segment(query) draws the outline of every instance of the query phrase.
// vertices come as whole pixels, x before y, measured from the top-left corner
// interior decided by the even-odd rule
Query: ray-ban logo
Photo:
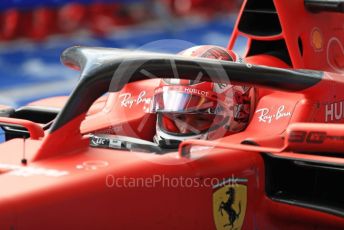
[[[285,106],[283,105],[281,105],[277,110],[275,113],[271,113],[270,110],[271,109],[265,108],[259,109],[255,112],[258,113],[258,120],[259,122],[270,123],[274,120],[278,120],[284,117],[289,117],[291,116],[291,112],[286,112],[285,110]]]

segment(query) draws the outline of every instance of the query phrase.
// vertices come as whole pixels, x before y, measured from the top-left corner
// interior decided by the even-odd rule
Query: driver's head
[[[156,89],[154,95],[152,102],[152,111],[157,113],[156,135],[153,140],[161,146],[167,148],[177,148],[181,141],[187,139],[213,139],[241,131],[245,128],[249,120],[250,114],[252,91],[251,87],[246,87],[208,82],[199,82],[177,79],[172,79],[168,80],[163,80],[161,86]],[[242,62],[241,58],[233,52],[217,46],[197,46],[186,50],[181,53],[182,55],[225,60],[236,62]]]

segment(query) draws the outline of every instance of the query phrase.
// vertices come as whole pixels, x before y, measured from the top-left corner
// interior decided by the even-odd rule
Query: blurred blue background
[[[0,10],[5,10],[10,8],[23,9],[30,9],[40,7],[47,7],[45,6],[52,7],[59,7],[68,4],[72,2],[84,4],[91,4],[96,2],[99,3],[112,3],[116,2],[121,3],[128,3],[139,2],[143,0],[1,0],[0,5]]]
[[[3,36],[0,42],[0,103],[16,107],[22,106],[31,101],[46,97],[60,95],[68,95],[77,83],[78,72],[69,69],[60,63],[59,57],[63,50],[74,45],[109,47],[134,49],[155,41],[165,39],[177,39],[187,41],[196,45],[207,44],[226,46],[228,42],[240,3],[225,5],[229,8],[218,12],[217,8],[210,10],[206,0],[203,7],[198,0],[196,6],[193,0],[180,2],[178,7],[173,0],[159,1],[129,0],[101,0],[97,1],[87,0],[70,1],[64,0],[48,0],[44,1],[32,0],[3,0],[0,4],[0,9],[2,13],[2,21],[10,25],[14,24],[21,29],[21,19],[36,21],[37,11],[46,13],[37,19],[57,21],[61,20],[61,12],[72,3],[77,3],[77,9],[82,9],[80,15],[84,12],[93,12],[95,8],[99,10],[93,18],[100,18],[109,17],[108,13],[99,9],[107,8],[109,3],[117,9],[115,13],[111,12],[111,17],[125,19],[125,24],[122,19],[120,24],[112,23],[106,31],[100,34],[98,28],[94,29],[94,23],[86,20],[90,19],[77,20],[78,24],[74,30],[65,32],[61,29],[52,31],[39,24],[38,30],[42,32],[40,37],[34,36],[30,33],[23,34],[18,32],[10,26],[3,28],[0,34],[10,33],[10,36]],[[183,4],[189,4],[187,9],[183,9]],[[31,26],[37,30],[37,22]],[[217,0],[221,2],[227,2],[232,0]],[[118,13],[125,10],[124,16]],[[147,6],[152,12],[147,11]]]

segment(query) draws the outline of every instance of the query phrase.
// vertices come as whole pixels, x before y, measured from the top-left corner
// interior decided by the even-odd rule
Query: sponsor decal
[[[319,28],[315,27],[315,29],[314,27],[311,33],[311,44],[315,51],[321,51],[323,47],[323,36]]]
[[[339,39],[340,38],[334,37],[332,37],[328,42],[327,46],[326,55],[328,65],[335,71],[340,73],[344,73],[344,46]]]
[[[24,177],[35,176],[40,176],[55,177],[59,177],[68,175],[69,173],[68,171],[62,170],[50,169],[38,167],[22,166],[18,165],[6,164],[0,163],[0,170],[4,172],[8,172],[7,175],[20,176]]]
[[[326,132],[316,132],[312,131],[308,133],[305,131],[292,131],[289,136],[288,141],[292,143],[301,143],[305,142],[311,144],[323,144],[327,137],[329,137]]]
[[[193,88],[186,88],[183,90],[187,93],[196,94],[203,96],[208,96],[209,94],[209,92],[201,90],[200,90]]]
[[[325,122],[330,122],[337,121],[343,119],[344,119],[344,101],[340,101],[338,102],[330,103],[325,105]]]
[[[318,144],[322,144],[326,141],[339,142],[344,143],[344,136],[329,135],[325,132],[319,131],[309,131],[311,132],[305,131],[292,131],[289,135],[288,141],[292,143],[299,143]]]
[[[90,139],[90,145],[95,147],[100,146],[107,146],[109,145],[109,141],[108,138],[104,138],[96,136],[92,136]]]
[[[270,123],[275,120],[277,121],[278,120],[285,117],[289,117],[291,116],[291,112],[289,112],[285,111],[285,106],[283,105],[281,105],[277,110],[275,113],[271,113],[269,108],[265,108],[259,109],[255,112],[258,114],[258,120],[259,122]]]
[[[314,144],[322,144],[325,140],[327,136],[326,132],[310,132],[307,136],[306,141],[307,143]]]
[[[119,97],[121,100],[120,106],[122,107],[131,108],[135,105],[146,104],[150,105],[151,99],[152,98],[146,97],[146,91],[141,91],[138,96],[137,98],[134,98],[131,93],[123,93],[119,95]]]
[[[242,227],[244,221],[247,204],[247,185],[241,183],[247,182],[247,179],[235,178],[236,180],[234,183],[232,179],[230,179],[229,183],[223,183],[218,186],[214,186],[213,199],[213,214],[215,225],[217,230],[224,229],[236,229],[240,230]]]
[[[121,149],[122,147],[123,142],[120,140],[113,138],[103,137],[94,135],[90,137],[90,146],[95,147],[101,147],[108,148]]]
[[[289,135],[288,141],[294,143],[303,143],[306,137],[307,133],[308,132],[302,131],[292,131]]]

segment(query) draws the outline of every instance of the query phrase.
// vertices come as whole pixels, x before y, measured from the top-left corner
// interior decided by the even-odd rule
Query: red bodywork
[[[1,124],[17,124],[28,128],[32,137],[26,139],[14,138],[0,145],[0,229],[235,229],[344,229],[343,198],[337,191],[344,191],[340,182],[333,179],[343,179],[343,148],[344,118],[344,78],[343,74],[344,56],[344,15],[339,13],[312,13],[304,7],[304,2],[299,0],[280,1],[274,0],[282,32],[275,34],[264,31],[258,36],[254,30],[250,35],[250,19],[242,19],[245,13],[262,10],[250,1],[244,3],[229,46],[231,50],[239,35],[248,37],[246,60],[249,63],[284,68],[298,68],[324,70],[320,81],[304,89],[291,91],[276,90],[271,87],[257,87],[257,99],[250,123],[245,131],[213,141],[194,140],[184,141],[178,152],[155,154],[89,147],[89,132],[113,133],[151,141],[155,131],[155,116],[146,113],[144,98],[150,98],[161,80],[155,79],[138,81],[126,84],[120,92],[108,94],[98,99],[87,112],[83,112],[56,129],[44,130],[33,122],[0,117]],[[45,99],[31,103],[31,107],[53,107],[59,109],[67,102],[67,97]],[[232,188],[222,180],[239,180],[238,187],[233,186],[237,198],[231,198],[233,203],[226,208],[230,199],[229,190],[218,196],[222,189]],[[137,178],[144,180],[145,184],[130,186],[128,181]],[[194,184],[187,186],[181,182],[181,177],[193,180]],[[143,127],[139,127],[143,119],[148,123]],[[208,148],[192,150],[196,146],[204,146]],[[230,223],[230,208],[234,214]],[[257,22],[261,19],[257,16],[253,16]],[[174,187],[172,180],[179,181]],[[265,0],[264,6],[271,8]],[[211,179],[219,183],[208,183]]]

